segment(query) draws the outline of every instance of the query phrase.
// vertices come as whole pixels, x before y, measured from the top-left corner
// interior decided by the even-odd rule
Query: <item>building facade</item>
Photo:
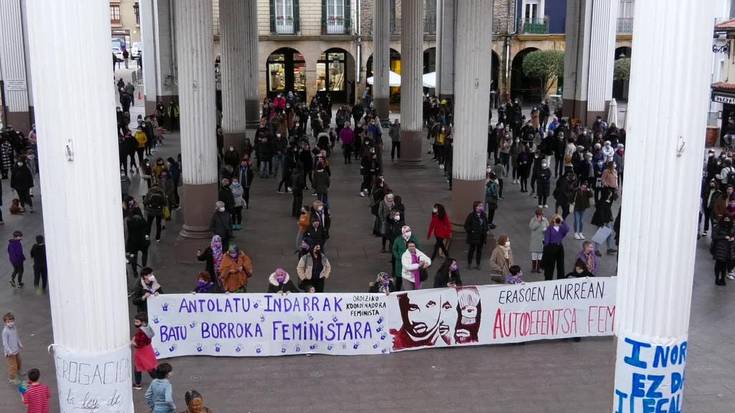
[[[141,42],[140,17],[140,9],[138,0],[110,0],[110,12],[111,34],[113,46],[121,49],[123,45],[130,51],[135,47],[138,49]]]

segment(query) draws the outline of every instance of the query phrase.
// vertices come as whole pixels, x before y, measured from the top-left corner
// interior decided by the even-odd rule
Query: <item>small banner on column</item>
[[[149,320],[155,333],[152,340],[158,359],[194,355],[223,356],[272,356],[315,353],[338,355],[379,354],[425,348],[497,344],[549,339],[613,335],[615,311],[615,278],[598,277],[560,280],[509,285],[470,286],[401,292],[388,295],[363,293],[345,294],[167,294],[149,298],[148,303]]]
[[[131,372],[131,351],[128,345],[112,352],[92,354],[86,353],[77,353],[58,345],[53,345],[53,350],[59,394],[60,413],[94,412],[101,413],[127,413],[133,411]]]
[[[651,338],[643,338],[625,334],[621,334],[618,339],[614,399],[612,413],[660,413],[681,413],[683,406],[683,387],[685,378],[684,373],[688,353],[686,338],[674,338],[667,340],[658,340]]]

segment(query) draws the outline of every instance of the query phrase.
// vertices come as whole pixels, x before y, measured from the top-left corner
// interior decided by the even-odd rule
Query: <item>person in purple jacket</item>
[[[17,275],[18,282],[17,287],[21,289],[24,285],[22,281],[24,269],[24,262],[26,258],[23,252],[23,248],[21,242],[23,235],[21,231],[15,231],[13,234],[13,238],[9,240],[8,249],[9,260],[13,268],[13,272],[11,276],[10,284],[14,289],[16,286],[16,277]]]
[[[565,278],[564,265],[564,253],[563,240],[568,232],[569,228],[560,215],[555,214],[551,221],[552,223],[546,230],[544,234],[544,243],[542,264],[543,264],[545,280],[553,280],[555,266],[557,271],[557,279]]]
[[[342,143],[342,148],[344,159],[345,164],[351,164],[352,147],[354,139],[354,134],[349,122],[345,122],[344,126],[341,130],[339,136]]]

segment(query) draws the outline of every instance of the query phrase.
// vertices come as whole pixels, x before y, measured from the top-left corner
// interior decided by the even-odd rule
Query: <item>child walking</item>
[[[49,413],[49,406],[50,392],[48,386],[39,382],[40,376],[40,371],[34,368],[28,371],[28,385],[23,395],[23,402],[27,407],[27,413]]]
[[[145,399],[146,403],[152,411],[152,413],[174,413],[176,408],[173,400],[172,387],[169,378],[172,372],[172,366],[167,363],[162,363],[157,369],[157,378],[152,381],[145,394]]]
[[[15,318],[12,313],[8,313],[3,316],[3,321],[5,325],[2,332],[2,343],[8,371],[8,378],[10,383],[16,385],[19,383],[19,379],[21,364],[20,352],[23,346],[19,338],[17,330],[15,326]]]
[[[9,240],[8,251],[9,260],[13,268],[13,271],[11,275],[10,286],[14,288],[16,287],[16,276],[18,281],[17,287],[21,289],[24,285],[22,281],[24,269],[24,262],[26,258],[24,255],[21,241],[23,236],[22,231],[15,231],[13,234],[13,238]]]

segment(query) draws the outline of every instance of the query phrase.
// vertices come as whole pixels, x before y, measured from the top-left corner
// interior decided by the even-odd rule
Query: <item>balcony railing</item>
[[[522,23],[522,33],[531,34],[547,34],[549,29],[548,26],[548,20],[545,18],[538,18],[534,19],[524,19]]]
[[[277,16],[275,23],[275,30],[276,34],[294,34],[295,32],[294,22],[294,18],[290,16]]]
[[[620,34],[632,34],[633,24],[633,18],[618,18],[617,21],[617,33]]]
[[[341,35],[350,33],[350,21],[349,17],[337,16],[327,16],[325,22],[323,19],[322,28],[322,34],[336,34]]]

